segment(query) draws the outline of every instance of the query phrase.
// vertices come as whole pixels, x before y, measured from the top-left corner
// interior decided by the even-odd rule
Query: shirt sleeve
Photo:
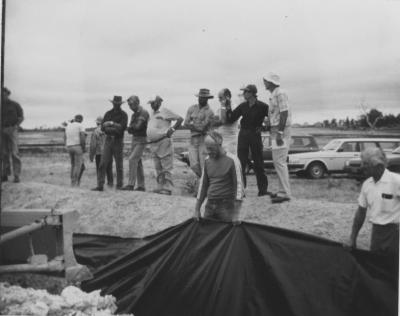
[[[230,170],[232,176],[232,180],[234,185],[235,195],[235,199],[238,200],[242,200],[244,196],[244,191],[243,178],[240,161],[239,160],[236,156],[230,154],[228,155],[232,160],[232,166]]]
[[[226,111],[226,116],[228,123],[232,123],[236,121],[241,115],[242,117],[242,109],[241,111],[242,106],[240,105],[233,110],[230,109]]]
[[[364,181],[358,198],[358,202],[359,206],[364,207],[362,208],[367,208],[368,204],[366,196],[366,186]]]
[[[193,111],[193,106],[191,106],[188,110],[186,114],[185,120],[184,121],[184,125],[188,125],[191,119],[191,115]]]
[[[197,199],[203,201],[207,195],[207,191],[209,186],[209,180],[207,172],[206,164],[205,163],[202,172],[202,174],[200,179],[198,192],[197,197]]]
[[[166,108],[164,108],[163,111],[163,117],[167,120],[171,121],[176,120],[178,120],[182,117],[178,115],[172,111]]]
[[[126,130],[128,121],[128,116],[124,111],[123,114],[122,118],[121,123],[120,122],[122,128],[122,132]]]
[[[286,93],[282,91],[276,96],[278,104],[280,111],[281,112],[288,111],[288,98]]]
[[[17,116],[18,118],[22,118],[22,119],[24,118],[23,114],[23,110],[21,106],[19,105],[21,104],[16,103],[16,108]]]

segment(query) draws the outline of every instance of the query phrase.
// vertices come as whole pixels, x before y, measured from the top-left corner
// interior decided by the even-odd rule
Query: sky
[[[308,0],[171,0],[165,1],[145,0],[6,0],[4,82],[12,93],[11,98],[21,104],[25,113],[23,128],[54,127],[78,113],[83,115],[85,127],[95,126],[95,118],[112,108],[110,101],[114,95],[120,95],[125,99],[134,94],[139,96],[142,106],[150,111],[148,101],[158,94],[164,98],[164,106],[183,116],[190,105],[197,103],[196,93],[202,88],[208,88],[215,96],[223,87],[232,90],[234,106],[240,103],[240,88],[248,84],[256,84],[259,90],[258,99],[268,103],[269,94],[264,88],[262,78],[271,71],[281,76],[281,85],[288,93],[293,122],[298,123],[312,123],[326,119],[355,118],[362,114],[361,104],[366,109],[376,108],[386,114],[400,114],[400,0],[346,0],[330,1]],[[209,102],[214,112],[220,107],[216,97]],[[122,107],[130,116],[131,112],[126,103]]]

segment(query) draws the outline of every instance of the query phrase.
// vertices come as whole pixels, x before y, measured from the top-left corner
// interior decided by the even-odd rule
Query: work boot
[[[102,186],[98,186],[92,189],[90,190],[93,191],[103,191],[103,187]]]
[[[3,175],[1,179],[2,182],[4,182],[8,181],[8,176],[7,175]]]
[[[143,187],[138,187],[134,190],[136,191],[140,191],[144,192],[145,190],[145,188]]]
[[[271,198],[271,203],[273,204],[280,203],[288,201],[290,201],[290,198],[288,197],[276,196]]]
[[[121,188],[121,190],[128,191],[133,191],[134,190],[134,186],[132,185],[126,185],[125,187]]]
[[[20,181],[20,180],[19,176],[15,176],[14,179],[14,183],[19,183]]]

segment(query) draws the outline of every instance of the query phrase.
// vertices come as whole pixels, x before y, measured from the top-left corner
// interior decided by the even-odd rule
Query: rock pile
[[[0,315],[26,315],[49,316],[67,315],[82,316],[96,315],[97,316],[106,316],[113,315],[117,308],[114,297],[110,295],[100,296],[100,290],[89,293],[82,292],[79,288],[73,286],[69,286],[64,289],[60,295],[53,295],[44,290],[37,290],[30,288],[22,288],[18,286],[13,286],[6,283],[0,283]]]

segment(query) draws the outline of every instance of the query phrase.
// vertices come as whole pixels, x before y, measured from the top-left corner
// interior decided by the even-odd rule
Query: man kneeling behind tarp
[[[223,138],[218,132],[210,131],[205,139],[205,143],[208,156],[205,161],[200,181],[194,215],[196,217],[200,217],[200,208],[206,197],[208,198],[205,207],[204,217],[207,218],[225,221],[237,221],[239,217],[239,212],[244,193],[243,181],[240,162],[237,157],[225,151],[222,147]]]

